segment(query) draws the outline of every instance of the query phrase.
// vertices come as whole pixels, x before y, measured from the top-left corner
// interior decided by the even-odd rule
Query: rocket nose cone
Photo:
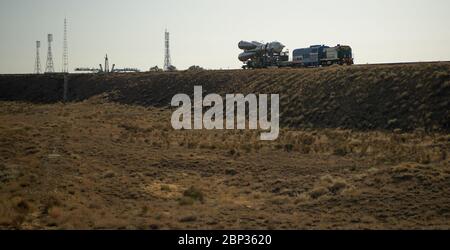
[[[271,44],[270,42],[269,48],[279,53],[283,50],[285,46],[279,42],[272,42]]]

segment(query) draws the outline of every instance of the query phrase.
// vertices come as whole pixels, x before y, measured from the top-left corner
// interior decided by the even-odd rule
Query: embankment
[[[419,128],[449,132],[450,108],[450,63],[424,63],[397,65],[370,65],[346,67],[336,67],[309,69],[288,69],[203,71],[157,72],[106,75],[78,74],[70,74],[68,97],[69,101],[81,101],[96,95],[103,94],[111,101],[134,105],[168,107],[174,94],[180,93],[193,94],[194,85],[202,85],[205,94],[210,93],[269,93],[280,94],[281,122],[283,126],[296,127],[338,127],[362,130],[385,129],[394,129],[411,130]],[[37,103],[52,103],[61,101],[63,93],[63,75],[0,75],[0,101],[21,101]]]

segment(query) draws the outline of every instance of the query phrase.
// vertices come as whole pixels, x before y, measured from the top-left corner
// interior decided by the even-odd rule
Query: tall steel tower
[[[62,68],[62,72],[64,73],[68,73],[69,69],[67,68],[69,67],[68,62],[68,49],[67,32],[67,20],[65,17],[64,22],[64,30],[63,53],[63,57],[62,61],[63,63]]]
[[[169,33],[166,29],[165,32],[165,53],[164,66],[164,70],[169,70],[171,65],[170,50]]]
[[[48,73],[53,73],[54,71],[53,59],[52,55],[51,44],[53,40],[53,36],[52,34],[48,34],[48,51],[47,56],[46,67],[45,72]]]
[[[41,72],[40,54],[39,52],[40,46],[40,41],[36,41],[36,51],[35,66],[34,71],[36,74],[40,74]]]

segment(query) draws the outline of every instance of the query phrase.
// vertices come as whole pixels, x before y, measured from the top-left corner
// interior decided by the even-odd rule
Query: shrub
[[[190,188],[184,191],[183,196],[186,197],[193,199],[191,200],[196,200],[202,202],[204,201],[204,196],[202,191],[197,188],[193,186],[190,187]]]

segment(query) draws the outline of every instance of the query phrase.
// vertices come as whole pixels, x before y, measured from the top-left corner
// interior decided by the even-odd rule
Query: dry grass
[[[449,200],[450,166],[448,157],[450,136],[444,133],[431,133],[419,129],[413,132],[355,131],[344,129],[303,129],[281,128],[279,140],[272,142],[258,140],[260,131],[172,131],[170,124],[171,110],[122,105],[106,102],[102,99],[92,99],[85,102],[69,104],[36,105],[3,101],[0,106],[0,150],[1,154],[0,173],[0,228],[64,228],[68,229],[103,228],[204,228],[258,228],[446,228],[450,227]]]

